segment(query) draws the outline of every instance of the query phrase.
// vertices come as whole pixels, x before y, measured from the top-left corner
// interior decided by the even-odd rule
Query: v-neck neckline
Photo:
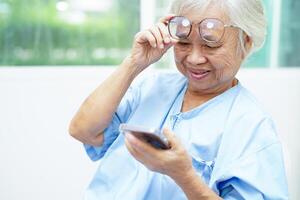
[[[199,112],[204,109],[209,105],[222,99],[222,97],[223,97],[230,94],[235,91],[240,89],[241,85],[239,81],[238,82],[236,85],[228,89],[222,93],[212,98],[198,106],[190,110],[183,112],[181,112],[182,107],[185,94],[187,90],[188,85],[188,81],[186,81],[184,87],[178,96],[178,97],[175,102],[172,110],[171,115],[175,115],[185,117],[189,116],[193,116]]]

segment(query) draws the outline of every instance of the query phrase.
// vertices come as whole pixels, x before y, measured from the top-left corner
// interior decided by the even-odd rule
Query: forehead
[[[191,22],[196,23],[201,21],[206,18],[215,18],[219,19],[224,22],[222,23],[228,24],[230,21],[227,11],[223,8],[222,7],[215,4],[211,4],[204,6],[201,8],[194,8],[182,10],[182,13],[179,14],[182,15],[188,18]]]

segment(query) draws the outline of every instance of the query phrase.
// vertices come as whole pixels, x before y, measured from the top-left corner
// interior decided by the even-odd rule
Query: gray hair
[[[243,31],[252,39],[252,46],[248,55],[253,52],[259,50],[264,44],[266,36],[266,28],[267,24],[263,5],[262,0],[174,0],[171,5],[170,12],[179,15],[184,13],[184,11],[206,9],[204,8],[212,3],[216,3],[220,8],[225,10],[228,14],[232,24],[237,26],[241,28],[242,30],[239,35],[240,46],[241,50],[245,53]]]

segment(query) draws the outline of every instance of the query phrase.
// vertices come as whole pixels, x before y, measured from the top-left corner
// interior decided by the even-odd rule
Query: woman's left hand
[[[192,159],[188,154],[184,147],[174,133],[167,129],[164,129],[163,133],[169,141],[171,148],[167,150],[156,149],[149,144],[142,141],[137,138],[133,135],[129,133],[126,134],[125,138],[125,143],[127,148],[133,157],[137,160],[143,164],[149,169],[169,176],[175,181],[183,181],[185,178],[189,178],[190,174],[194,174],[194,170],[192,166]]]

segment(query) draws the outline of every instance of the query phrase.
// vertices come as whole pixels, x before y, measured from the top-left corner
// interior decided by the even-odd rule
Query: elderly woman
[[[98,170],[86,192],[85,199],[90,200],[102,199],[107,200],[119,199],[132,200],[176,200],[187,199],[191,200],[212,199],[288,199],[287,186],[280,142],[277,136],[272,119],[262,108],[250,92],[244,88],[235,77],[242,63],[249,54],[262,46],[265,38],[266,26],[262,3],[260,0],[175,0],[171,7],[172,14],[161,19],[159,23],[146,30],[139,32],[135,37],[131,53],[122,63],[85,101],[73,119],[70,126],[70,134],[84,143],[85,149],[92,160],[102,159]],[[164,127],[164,133],[172,148],[165,150],[157,149],[129,133],[124,135],[119,133],[119,126],[122,122],[145,127]],[[174,48],[175,62],[179,73],[163,73],[133,81],[142,71],[160,59],[170,47]]]

